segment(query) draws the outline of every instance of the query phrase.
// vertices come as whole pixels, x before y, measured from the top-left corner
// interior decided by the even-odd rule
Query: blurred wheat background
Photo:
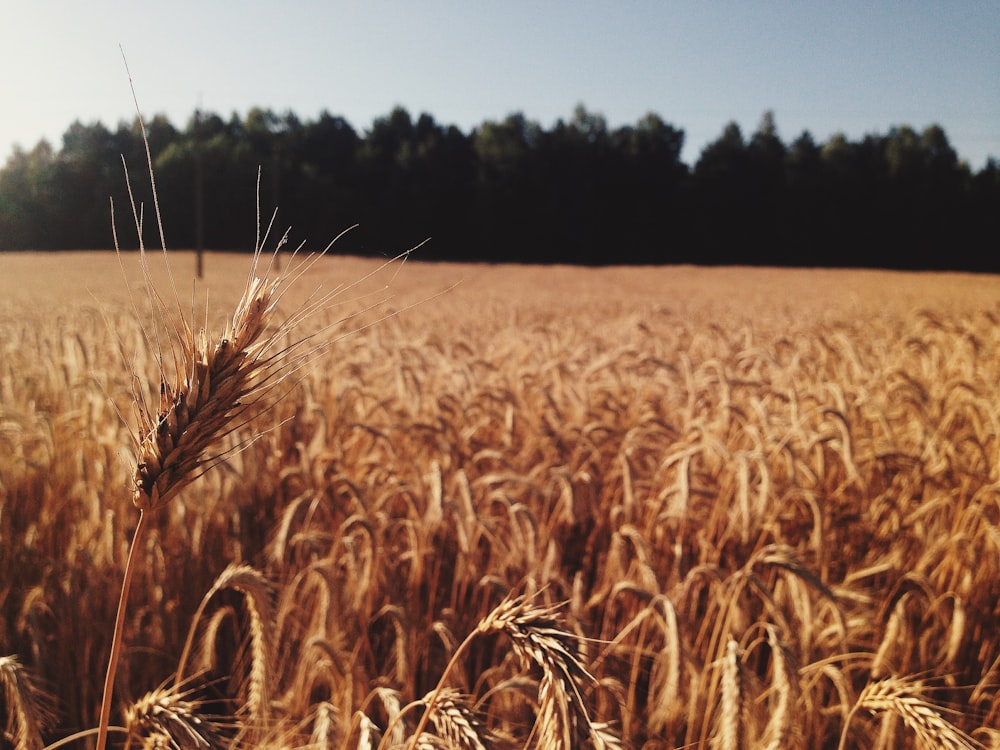
[[[113,722],[123,728],[113,740],[146,747],[388,747],[408,741],[423,747],[589,746],[763,748],[1000,746],[1000,280],[993,276],[691,267],[604,269],[405,263],[385,293],[385,273],[309,325],[323,325],[389,297],[326,335],[348,334],[299,376],[275,407],[234,437],[230,456],[155,516],[133,585]],[[7,744],[33,748],[96,725],[118,591],[137,510],[131,504],[133,396],[160,379],[112,253],[3,255],[0,294],[0,667]],[[194,292],[194,321],[217,327],[239,295],[249,261],[241,255],[209,255],[205,283]],[[295,293],[351,282],[376,267],[371,261],[330,256],[301,279]],[[553,737],[544,721],[552,693],[568,702],[586,731]],[[193,256],[176,252],[172,263],[186,307]],[[508,594],[527,597],[504,610]]]

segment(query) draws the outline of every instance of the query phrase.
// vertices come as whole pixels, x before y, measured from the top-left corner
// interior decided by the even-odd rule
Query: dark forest
[[[1000,271],[1000,162],[992,158],[977,172],[959,159],[942,127],[933,124],[918,130],[905,124],[854,142],[839,134],[819,143],[806,131],[787,144],[778,135],[774,114],[765,112],[754,133],[744,134],[736,123],[727,124],[690,167],[680,159],[685,133],[651,112],[633,125],[610,129],[603,117],[582,107],[547,129],[519,114],[483,123],[468,133],[398,107],[360,134],[344,118],[325,113],[310,121],[260,108],[228,118],[197,112],[181,130],[159,115],[146,124],[168,247],[247,251],[254,246],[258,192],[264,223],[277,207],[277,235],[289,228],[289,243],[319,249],[348,226],[359,225],[336,243],[332,253],[390,256],[430,238],[418,257],[435,260],[589,264],[718,264]],[[157,245],[141,129],[137,120],[112,130],[99,123],[70,125],[58,150],[43,140],[30,150],[17,149],[0,170],[0,250],[92,249],[112,247],[111,199],[123,248],[136,246],[123,163],[127,166],[137,201],[143,202],[145,242]]]

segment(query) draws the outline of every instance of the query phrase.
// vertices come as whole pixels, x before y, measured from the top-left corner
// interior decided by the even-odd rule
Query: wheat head
[[[2,656],[0,660],[0,683],[3,687],[4,702],[7,710],[7,720],[2,737],[16,748],[27,750],[34,750],[43,746],[41,737],[43,730],[51,724],[55,718],[54,714],[53,699],[38,686],[35,681],[15,656]]]
[[[195,337],[186,321],[182,322],[179,345],[176,350],[179,359],[174,382],[161,381],[159,407],[154,411],[146,408],[143,402],[138,403],[138,458],[134,478],[133,503],[143,510],[156,509],[170,500],[187,484],[199,475],[211,447],[243,421],[242,417],[268,382],[266,375],[274,360],[265,355],[274,338],[264,335],[274,311],[280,280],[270,281],[252,276],[231,320],[218,341],[212,342],[203,330]]]
[[[415,745],[419,748],[425,743],[432,744],[439,741],[443,746],[460,750],[485,750],[490,744],[488,732],[470,706],[467,697],[450,687],[428,694],[423,701],[432,706],[430,720],[434,727],[437,736],[432,739],[424,732]],[[484,745],[484,739],[489,743]]]
[[[941,715],[946,710],[927,699],[922,683],[916,680],[898,677],[890,677],[883,680],[868,683],[859,696],[852,713],[864,709],[873,714],[892,713],[901,719],[906,727],[912,731],[920,747],[929,748],[942,748],[946,750],[974,750],[982,746],[977,741],[957,728]],[[844,726],[841,747],[846,739],[848,726]]]
[[[199,712],[201,705],[198,701],[191,699],[191,691],[182,689],[175,685],[168,688],[162,688],[149,692],[127,708],[125,716],[128,735],[126,750],[135,742],[138,747],[169,747],[178,750],[200,750],[224,746],[227,726],[215,718],[203,715]]]

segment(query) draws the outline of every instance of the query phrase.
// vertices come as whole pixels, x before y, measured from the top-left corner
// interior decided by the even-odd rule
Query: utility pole
[[[204,250],[204,203],[203,170],[201,135],[201,116],[200,107],[195,109],[193,143],[195,175],[194,195],[195,201],[195,226],[196,272],[197,278],[202,279],[204,272],[203,254]]]
[[[279,169],[280,163],[278,134],[272,132],[272,164],[271,168],[272,176],[272,201],[274,208],[274,215],[276,219],[279,208]],[[281,271],[281,259],[280,250],[275,253],[276,270]]]

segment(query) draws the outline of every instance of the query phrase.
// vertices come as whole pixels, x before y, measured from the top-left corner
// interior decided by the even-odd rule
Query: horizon
[[[470,6],[439,1],[416,6],[302,3],[281,9],[259,2],[198,5],[188,0],[169,7],[137,7],[113,0],[98,0],[85,7],[41,2],[12,9],[0,35],[0,60],[9,73],[0,84],[0,97],[11,103],[0,126],[0,158],[4,164],[17,146],[27,151],[45,139],[57,150],[72,122],[101,123],[112,130],[136,115],[122,53],[127,57],[143,117],[163,114],[180,129],[197,108],[227,118],[257,107],[314,121],[323,110],[347,120],[361,135],[398,105],[415,117],[424,112],[467,133],[486,121],[499,121],[516,111],[547,129],[570,118],[578,103],[606,119],[609,129],[634,124],[649,111],[686,133],[682,161],[691,166],[731,121],[749,137],[766,111],[773,111],[779,137],[787,144],[807,130],[819,144],[840,132],[853,141],[906,125],[919,132],[932,123],[942,126],[959,158],[978,171],[1000,150],[1000,4],[878,6],[852,2],[836,4],[635,2],[609,10],[598,2]]]

